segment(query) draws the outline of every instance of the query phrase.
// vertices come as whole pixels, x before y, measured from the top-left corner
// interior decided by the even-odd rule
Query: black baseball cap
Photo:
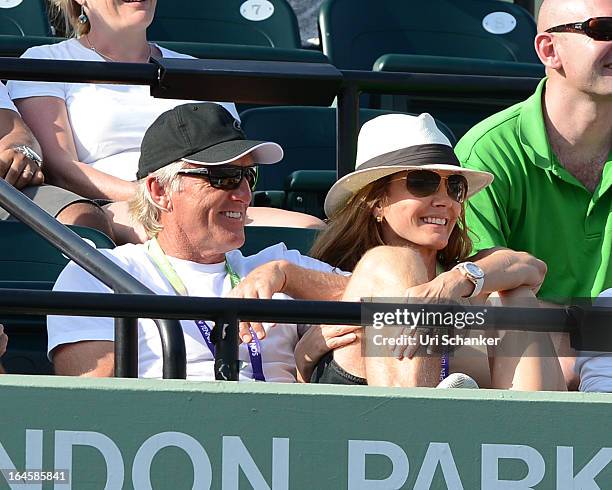
[[[283,150],[278,144],[271,142],[247,140],[239,122],[220,104],[212,103],[190,103],[178,106],[160,115],[146,131],[142,141],[137,176],[138,180],[171,163],[181,160],[194,164],[209,165],[218,165],[227,164],[247,154],[252,154],[255,164],[275,164],[283,158]]]

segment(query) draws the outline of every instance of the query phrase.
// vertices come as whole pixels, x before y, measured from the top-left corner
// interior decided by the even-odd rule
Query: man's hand
[[[20,152],[12,148],[8,148],[0,152],[0,177],[4,178],[8,183],[19,189],[29,185],[41,185],[44,181],[44,175],[38,164],[26,157]]]
[[[283,292],[287,281],[285,269],[287,262],[283,260],[279,260],[269,262],[260,266],[253,270],[232,290],[228,296],[232,298],[255,299],[271,299],[273,294]],[[251,329],[258,339],[263,339],[266,334],[262,323],[258,322],[240,322],[239,329],[240,340],[248,344],[252,339]]]

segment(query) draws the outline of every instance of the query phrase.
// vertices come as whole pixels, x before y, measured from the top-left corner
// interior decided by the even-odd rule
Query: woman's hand
[[[315,367],[322,357],[332,350],[351,344],[358,338],[354,332],[361,326],[329,325],[316,325],[310,327],[297,344],[295,349],[295,353],[297,372],[299,382],[309,382],[310,378]]]
[[[525,252],[496,247],[482,251],[470,259],[480,266],[485,274],[485,280],[482,292],[484,296],[497,291],[510,291],[522,287],[527,287],[537,294],[545,278],[547,267],[543,261]]]
[[[471,259],[482,269],[485,275],[484,283],[481,294],[483,300],[492,292],[513,290],[520,287],[527,287],[535,293],[539,290],[544,279],[547,268],[544,262],[525,252],[519,252],[508,249],[496,248],[482,251]],[[452,300],[456,301],[470,296],[474,289],[474,285],[460,270],[453,269],[439,275],[431,281],[411,288],[406,292],[406,296],[416,298],[447,300]]]

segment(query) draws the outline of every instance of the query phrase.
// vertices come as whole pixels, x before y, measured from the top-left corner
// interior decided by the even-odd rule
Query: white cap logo
[[[246,19],[252,21],[262,21],[271,17],[274,12],[274,5],[267,0],[246,0],[240,7],[240,14]]]
[[[484,29],[488,32],[494,34],[506,34],[514,30],[517,24],[516,18],[512,15],[506,12],[493,12],[484,17],[482,24]]]

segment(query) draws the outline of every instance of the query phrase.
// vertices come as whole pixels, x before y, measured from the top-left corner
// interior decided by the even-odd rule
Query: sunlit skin
[[[128,2],[121,0],[78,0],[78,3],[85,5],[85,11],[90,23],[90,31],[86,36],[82,36],[79,40],[87,48],[95,47],[96,51],[114,60],[142,62],[148,58],[149,53],[149,46],[146,42],[146,29],[151,23],[155,14],[156,0],[148,0]],[[156,49],[152,54],[159,55]]]
[[[181,191],[169,194],[165,191],[158,201],[168,212],[162,212],[160,220],[164,227],[158,237],[161,246],[166,253],[175,257],[201,263],[218,263],[224,261],[224,253],[242,246],[245,239],[244,228],[247,209],[251,200],[251,191],[246,180],[242,180],[240,186],[233,190],[214,189],[205,178],[187,175],[181,175]],[[253,166],[252,155],[247,155],[230,164],[240,166]],[[196,168],[196,164],[186,166]],[[232,212],[234,216],[227,214]]]
[[[426,197],[415,197],[407,190],[405,180],[406,171],[393,176],[386,189],[386,197],[380,207],[374,210],[375,216],[381,214],[384,218],[382,224],[383,239],[387,245],[411,247],[420,253],[429,272],[435,271],[436,253],[447,246],[450,235],[462,211],[462,205],[449,197],[443,181],[439,187],[437,193]],[[423,220],[428,217],[441,218],[448,220],[445,225],[428,223]],[[444,177],[453,173],[449,171],[438,171]]]
[[[608,0],[546,0],[543,4],[539,17],[538,28],[540,34],[536,38],[536,44],[546,42],[547,37],[553,38],[556,57],[552,60],[553,68],[559,70],[558,75],[563,79],[565,88],[577,92],[581,92],[592,97],[603,97],[609,99],[612,94],[612,41],[601,41],[592,39],[585,34],[569,32],[553,33],[544,33],[546,29],[559,25],[581,22],[593,17],[612,17],[612,2]],[[547,70],[547,74],[556,78],[552,70]]]

